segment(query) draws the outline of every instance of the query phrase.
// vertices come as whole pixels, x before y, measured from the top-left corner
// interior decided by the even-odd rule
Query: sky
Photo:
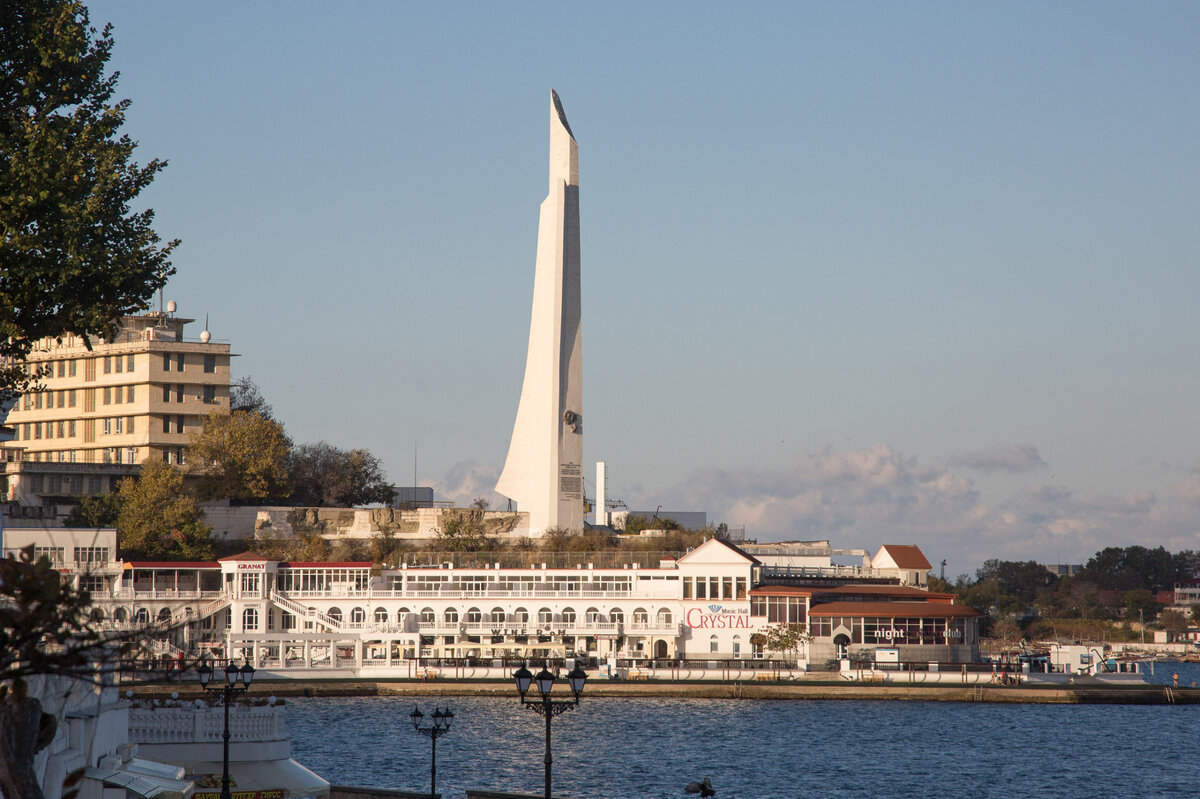
[[[550,90],[557,89],[579,144],[584,340],[585,471],[594,497],[594,461],[608,462],[608,494],[635,509],[702,510],[759,540],[829,539],[838,548],[914,542],[949,576],[971,572],[986,558],[1078,563],[1106,545],[1200,549],[1200,312],[1200,47],[1200,5],[1188,2],[838,3],[172,3],[90,2],[93,24],[113,23],[119,96],[132,100],[125,126],[142,161],[164,157],[170,164],[143,196],[164,239],[181,238],[165,297],[235,350],[234,377],[252,376],[295,441],[370,448],[398,485],[433,485],[440,499],[489,498],[508,446],[525,364],[539,205],[546,193]]]

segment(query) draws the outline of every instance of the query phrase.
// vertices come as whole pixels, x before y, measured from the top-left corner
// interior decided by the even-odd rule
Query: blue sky
[[[586,435],[585,460],[609,462],[609,494],[636,506],[703,509],[761,539],[829,538],[842,547],[914,542],[955,575],[990,557],[1076,562],[1109,543],[1200,548],[1200,374],[1197,370],[1200,218],[1200,7],[1193,3],[603,3],[92,3],[93,23],[114,23],[120,96],[133,100],[126,124],[141,157],[171,161],[147,195],[163,237],[182,238],[168,295],[241,353],[233,369],[256,379],[295,439],[372,449],[400,485],[417,479],[462,502],[487,493],[504,459],[520,389],[531,299],[538,205],[546,194],[549,88],[557,88],[580,146]]]

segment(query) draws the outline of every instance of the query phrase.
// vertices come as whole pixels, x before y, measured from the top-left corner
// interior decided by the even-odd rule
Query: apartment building
[[[175,317],[173,302],[166,311],[123,317],[113,341],[93,341],[89,350],[81,336],[68,335],[61,340],[45,339],[37,344],[24,365],[28,374],[39,374],[42,390],[21,395],[3,422],[13,440],[0,442],[0,498],[10,503],[9,515],[20,518],[54,515],[56,506],[74,504],[80,497],[112,492],[121,478],[137,473],[142,462],[153,457],[174,463],[185,463],[188,437],[214,408],[229,408],[230,344],[213,340],[206,329],[195,339],[185,338],[185,327],[196,320]]]

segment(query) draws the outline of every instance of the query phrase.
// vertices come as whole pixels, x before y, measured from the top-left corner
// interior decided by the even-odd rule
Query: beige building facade
[[[38,343],[24,365],[28,374],[40,374],[41,390],[20,396],[3,423],[12,432],[12,440],[0,443],[0,498],[9,503],[9,516],[52,516],[59,505],[72,504],[82,497],[112,492],[121,478],[135,473],[148,458],[184,464],[189,437],[213,409],[229,409],[230,343],[214,341],[206,329],[194,340],[185,336],[185,327],[194,320],[176,317],[173,312],[153,312],[122,318],[113,341],[93,341],[90,351],[81,337],[69,335],[60,340],[47,339]]]

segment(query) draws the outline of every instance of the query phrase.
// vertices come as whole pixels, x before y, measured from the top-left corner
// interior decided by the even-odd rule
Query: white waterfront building
[[[629,562],[611,561],[615,553],[504,553],[525,559],[522,566],[464,560],[459,563],[286,562],[249,552],[211,562],[118,561],[111,531],[44,529],[9,530],[6,551],[32,543],[71,580],[90,591],[107,624],[120,629],[156,623],[169,632],[153,645],[160,659],[208,653],[214,661],[249,660],[267,676],[498,677],[515,662],[578,659],[604,671],[656,675],[664,668],[675,678],[729,677],[731,670],[762,668],[766,659],[776,668],[827,668],[843,660],[878,660],[880,653],[898,663],[960,663],[978,660],[977,614],[948,595],[928,591],[923,577],[929,563],[917,547],[889,545],[857,565],[834,564],[828,541],[793,544],[757,556],[720,539],[711,539],[680,557],[618,553]],[[758,633],[779,622],[807,624],[813,639],[792,653],[765,652]]]

